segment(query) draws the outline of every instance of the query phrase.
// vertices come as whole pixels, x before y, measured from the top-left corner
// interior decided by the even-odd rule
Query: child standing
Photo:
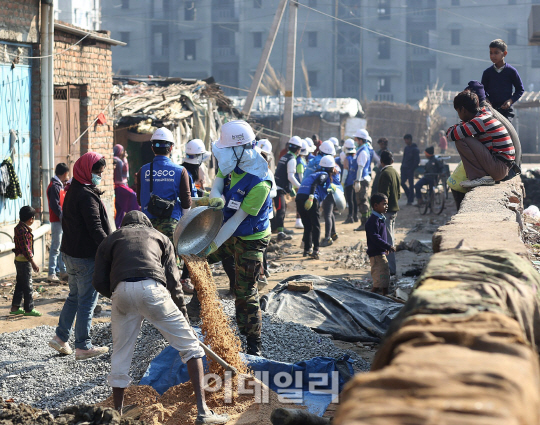
[[[36,210],[30,206],[24,206],[19,210],[20,221],[14,230],[15,251],[15,264],[17,273],[16,278],[16,284],[10,314],[16,315],[33,316],[41,316],[41,313],[34,309],[32,294],[33,290],[32,283],[32,269],[38,274],[39,268],[34,261],[33,256],[33,236],[31,226],[34,222]],[[24,310],[20,307],[24,297]]]
[[[511,106],[520,99],[524,92],[523,83],[516,69],[504,61],[507,54],[507,45],[502,39],[496,39],[489,44],[490,58],[494,65],[486,69],[483,73],[481,82],[484,86],[489,101],[494,108],[507,118],[512,118],[514,115]]]
[[[390,280],[390,273],[388,261],[386,255],[391,252],[395,252],[395,247],[387,243],[387,232],[385,222],[385,214],[388,208],[388,199],[385,194],[377,193],[370,198],[370,202],[372,209],[372,213],[365,225],[367,241],[367,251],[370,261],[373,284],[372,292],[380,293],[387,296]]]

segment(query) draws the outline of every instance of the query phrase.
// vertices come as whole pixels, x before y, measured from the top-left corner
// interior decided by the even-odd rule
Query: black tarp
[[[289,321],[306,325],[319,333],[330,334],[336,339],[353,342],[377,342],[381,340],[388,328],[392,320],[398,313],[403,305],[383,296],[356,288],[348,281],[341,279],[331,279],[310,275],[296,275],[283,280],[268,294],[261,298],[261,306],[264,311],[275,314],[285,321]],[[313,282],[315,289],[306,293],[287,291],[288,282],[294,280],[308,280]]]

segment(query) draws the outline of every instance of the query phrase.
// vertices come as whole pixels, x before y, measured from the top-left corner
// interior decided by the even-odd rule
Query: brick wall
[[[106,205],[112,206],[114,192],[112,160],[113,156],[113,125],[111,96],[112,84],[112,55],[110,45],[92,40],[83,42],[61,55],[55,56],[54,73],[54,85],[79,85],[81,89],[81,132],[90,127],[80,141],[81,155],[89,151],[93,151],[103,154],[107,162],[106,170],[100,188],[106,192],[102,197]],[[55,30],[55,48],[56,52],[64,50],[80,40],[83,36],[75,35]],[[91,124],[102,111],[107,121],[106,125]],[[112,210],[108,211],[112,214]]]
[[[37,43],[39,39],[39,20],[40,0],[2,0],[0,3],[0,40],[25,43]]]

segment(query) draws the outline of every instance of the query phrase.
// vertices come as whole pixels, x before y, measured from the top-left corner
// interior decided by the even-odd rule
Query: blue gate
[[[19,209],[25,205],[31,205],[31,137],[31,68],[29,60],[24,57],[31,56],[31,48],[23,45],[0,42],[0,164],[6,157],[11,157],[16,173],[19,178],[22,193],[22,197],[12,201],[0,195],[0,226],[17,223]],[[14,58],[13,54],[19,55],[18,63],[13,66],[11,62]]]

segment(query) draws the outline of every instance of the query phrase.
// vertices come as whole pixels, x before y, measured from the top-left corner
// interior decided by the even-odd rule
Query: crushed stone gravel
[[[99,357],[83,361],[76,361],[74,355],[66,356],[60,355],[48,346],[48,341],[54,336],[55,328],[50,326],[40,326],[11,333],[0,334],[0,397],[13,399],[43,409],[59,409],[78,404],[94,404],[102,401],[110,395],[111,390],[106,381],[110,368],[110,353]],[[368,371],[370,365],[355,352],[342,350],[336,347],[329,338],[316,333],[307,327],[302,325],[283,321],[279,317],[263,312],[262,348],[264,357],[273,360],[292,363],[318,356],[331,357],[339,360],[343,355],[349,355],[355,362],[353,366],[355,372]],[[134,383],[138,383],[151,361],[167,345],[166,341],[150,323],[144,321],[136,346],[130,372]],[[100,323],[92,326],[92,341],[95,346],[108,346],[112,351],[112,339],[109,324]],[[226,314],[234,319],[235,313],[234,300],[222,300]]]

